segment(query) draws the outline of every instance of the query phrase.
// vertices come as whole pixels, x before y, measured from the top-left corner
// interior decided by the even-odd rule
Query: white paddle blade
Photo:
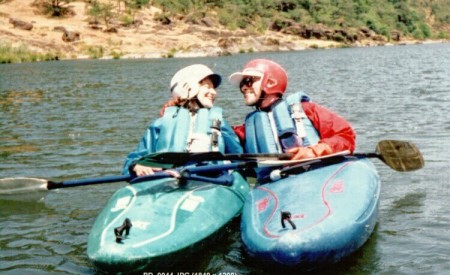
[[[8,195],[21,194],[33,192],[38,192],[47,191],[47,180],[35,178],[4,178],[0,180],[0,195]]]

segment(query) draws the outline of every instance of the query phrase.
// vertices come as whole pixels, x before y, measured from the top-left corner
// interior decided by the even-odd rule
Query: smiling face
[[[240,83],[240,90],[244,97],[245,104],[248,106],[252,106],[256,104],[259,100],[261,96],[262,91],[261,90],[261,85],[262,79],[261,77],[253,76],[244,76],[244,77]]]
[[[214,87],[214,85],[212,81],[209,77],[207,77],[202,80],[201,80],[199,84],[200,84],[199,92],[197,96],[198,101],[202,104],[202,106],[209,109],[213,107],[215,99],[217,93]]]

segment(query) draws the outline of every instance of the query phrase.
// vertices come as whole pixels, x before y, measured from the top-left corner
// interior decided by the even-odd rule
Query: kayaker
[[[271,60],[263,59],[256,59],[247,63],[241,71],[232,74],[229,78],[230,83],[239,88],[244,97],[244,101],[247,106],[252,106],[256,109],[247,115],[244,124],[232,127],[239,137],[246,153],[291,153],[294,160],[322,156],[346,150],[353,152],[355,148],[355,133],[351,126],[345,119],[322,106],[312,102],[307,95],[301,92],[292,94],[287,97],[283,98],[288,82],[288,77],[284,68],[279,64]]]
[[[138,176],[148,175],[162,169],[133,164],[134,161],[148,154],[158,152],[198,152],[219,151],[223,153],[242,153],[243,151],[238,138],[228,123],[222,116],[222,108],[213,106],[217,93],[216,89],[221,83],[221,76],[215,73],[208,67],[202,64],[195,64],[183,68],[176,72],[170,83],[170,89],[172,98],[162,109],[161,116],[149,125],[136,150],[128,155],[123,168],[123,174],[134,173]]]

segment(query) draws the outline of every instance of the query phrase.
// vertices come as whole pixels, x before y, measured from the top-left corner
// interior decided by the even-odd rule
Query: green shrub
[[[25,46],[13,47],[9,45],[4,43],[0,43],[0,64],[11,63],[31,62],[44,61],[49,61],[58,60],[62,54],[48,53],[43,54],[41,53],[37,53],[30,50]]]
[[[437,36],[438,39],[448,39],[448,34],[446,32],[440,31]]]
[[[427,24],[423,23],[419,23],[419,29],[420,29],[422,33],[424,38],[430,38],[432,34],[430,27]]]
[[[134,22],[134,21],[133,17],[127,14],[120,16],[120,21],[121,21],[123,26],[127,27],[131,26]]]
[[[162,55],[163,58],[174,58],[177,51],[177,49],[173,48],[168,51],[170,52],[166,52],[168,53]]]
[[[85,51],[90,58],[93,59],[98,59],[104,56],[104,50],[102,46],[88,46],[85,50]]]
[[[114,60],[115,59],[120,59],[122,55],[122,53],[120,52],[113,51],[111,54]]]

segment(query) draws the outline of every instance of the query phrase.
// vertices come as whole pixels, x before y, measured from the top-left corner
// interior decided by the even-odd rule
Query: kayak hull
[[[267,263],[290,267],[302,267],[306,269],[312,269],[337,262],[355,251],[365,243],[372,233],[375,225],[378,211],[380,188],[380,182],[379,177],[372,163],[367,159],[346,161],[318,168],[271,183],[259,186],[250,192],[243,209],[241,225],[241,236],[246,252],[254,259]],[[282,222],[282,212],[289,212],[292,225],[284,218],[284,229]]]
[[[133,272],[143,270],[154,270],[174,265],[181,261],[187,256],[204,247],[211,241],[236,217],[240,215],[246,196],[250,190],[248,183],[238,173],[234,172],[232,186],[226,186],[196,181],[188,181],[180,186],[175,178],[167,178],[130,185],[120,189],[113,195],[97,218],[89,235],[87,253],[89,258],[97,268],[107,271],[122,272]],[[126,218],[132,223],[128,236],[125,231],[122,240],[116,241],[115,229],[123,225]]]

